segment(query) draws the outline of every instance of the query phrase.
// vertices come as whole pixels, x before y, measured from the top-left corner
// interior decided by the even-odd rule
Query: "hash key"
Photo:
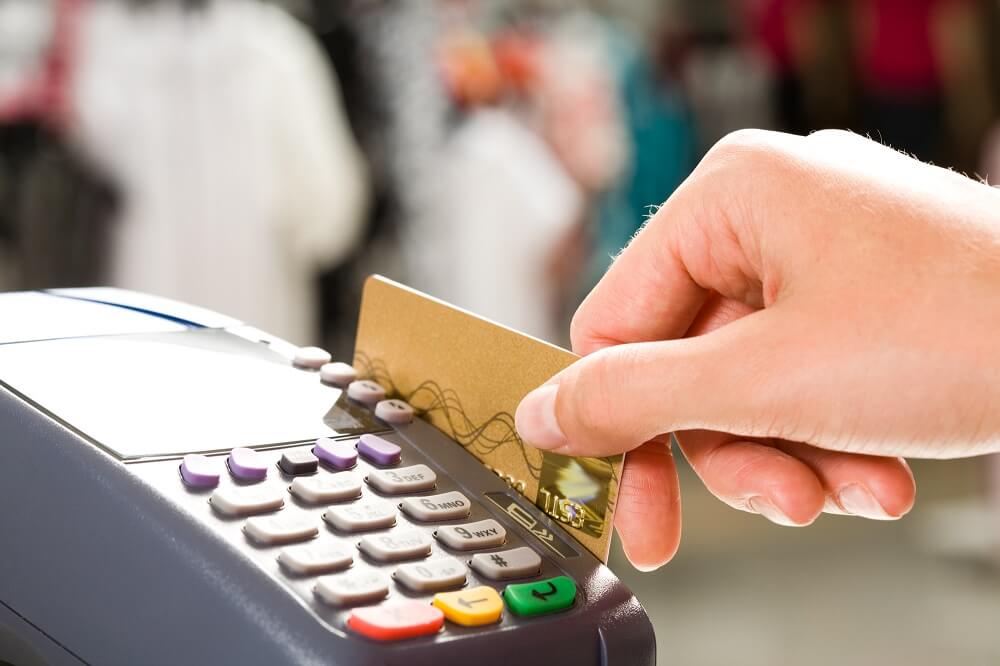
[[[470,563],[472,569],[484,577],[494,580],[504,580],[534,576],[540,572],[541,558],[535,551],[528,547],[520,547],[494,553],[481,553],[473,556]]]

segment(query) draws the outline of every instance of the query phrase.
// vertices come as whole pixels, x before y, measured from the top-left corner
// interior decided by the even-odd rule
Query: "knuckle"
[[[737,186],[748,179],[765,182],[771,186],[781,188],[786,186],[785,179],[801,172],[811,159],[806,138],[764,130],[752,129],[743,129],[732,132],[721,139],[711,148],[698,168],[699,175],[708,175],[717,181],[721,175],[730,185],[730,189],[736,192],[745,193],[745,189]]]
[[[823,142],[840,143],[852,140],[858,136],[854,133],[841,129],[821,129],[808,135],[808,139],[814,142],[818,141]]]
[[[572,396],[571,410],[574,414],[574,420],[582,431],[592,436],[610,436],[615,434],[615,422],[619,409],[618,405],[623,387],[622,377],[627,374],[628,354],[621,351],[624,346],[607,348],[588,356],[581,364]]]
[[[680,496],[676,486],[676,479],[670,446],[655,441],[631,451],[623,472],[619,490],[619,509],[626,508],[638,513],[660,506],[670,506],[679,504]]]
[[[769,155],[775,153],[777,149],[772,133],[765,130],[753,129],[740,129],[731,132],[718,141],[708,152],[706,156],[706,161],[711,162],[721,161],[730,162],[752,157],[756,159],[763,155]]]

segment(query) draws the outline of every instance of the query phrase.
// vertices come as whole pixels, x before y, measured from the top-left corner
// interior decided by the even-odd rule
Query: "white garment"
[[[686,61],[684,73],[685,85],[703,145],[711,146],[728,133],[745,127],[770,128],[775,126],[770,91],[770,71],[760,56],[740,46],[728,46],[722,48],[700,51],[696,49]]]
[[[321,53],[306,30],[280,9],[249,0],[216,0],[200,10],[184,10],[179,3],[161,3],[137,9],[118,2],[96,2],[81,20],[77,63],[70,92],[75,114],[73,138],[119,185],[125,197],[114,246],[113,285],[169,297],[214,309],[300,344],[316,341],[318,305],[314,285],[317,270],[340,260],[357,241],[365,199],[365,172],[341,107],[339,92]]]
[[[45,50],[53,36],[53,0],[0,0],[0,111],[15,97],[23,93],[26,85],[41,78],[43,74]]]
[[[433,294],[493,320],[549,341],[557,341],[559,329],[553,320],[554,292],[545,270],[558,243],[581,216],[583,195],[545,143],[509,112],[502,110],[484,110],[473,113],[452,137],[444,153],[436,232],[433,237],[440,263],[436,283],[430,287]]]

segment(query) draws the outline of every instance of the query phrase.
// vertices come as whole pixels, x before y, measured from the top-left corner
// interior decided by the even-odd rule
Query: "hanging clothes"
[[[440,85],[434,52],[436,29],[436,4],[427,2],[371,2],[367,0],[315,1],[312,20],[342,85],[349,121],[367,160],[372,188],[364,240],[350,259],[322,277],[324,345],[336,355],[352,354],[363,280],[372,273],[379,273],[429,291],[424,275],[433,273],[441,262],[432,239],[434,222],[427,193],[437,178],[436,156],[444,140],[447,103]]]
[[[115,2],[95,2],[81,19],[71,94],[73,123],[69,130],[73,141],[120,186],[123,202],[112,252],[111,283],[217,309],[301,344],[317,339],[316,275],[321,268],[337,263],[350,250],[359,235],[366,196],[366,171],[346,122],[336,86],[322,54],[306,30],[284,12],[266,4],[241,0],[216,0],[195,11],[176,3],[160,3],[136,8]]]
[[[442,159],[441,188],[438,198],[438,249],[440,281],[433,286],[434,293],[449,301],[517,329],[549,341],[558,340],[559,330],[554,321],[553,286],[546,275],[549,259],[560,241],[580,219],[584,203],[581,191],[545,143],[509,111],[502,109],[475,110],[450,139]]]
[[[66,145],[48,132],[36,132],[32,150],[18,172],[16,205],[13,210],[17,252],[13,262],[16,267],[16,281],[12,288],[30,289],[91,286],[105,282],[109,256],[109,241],[113,236],[117,195],[108,183],[97,177]]]
[[[632,238],[659,205],[669,197],[695,166],[698,147],[697,129],[681,94],[679,82],[669,80],[664,72],[658,72],[645,50],[625,28],[611,20],[593,17],[600,39],[592,41],[603,45],[610,72],[614,77],[622,121],[631,158],[625,165],[620,178],[595,201],[593,250],[588,274],[583,285],[586,294],[605,273],[613,259]]]
[[[84,286],[106,282],[109,240],[113,223],[116,197],[112,185],[91,169],[64,141],[61,132],[68,121],[67,94],[75,46],[77,19],[89,4],[89,0],[14,0],[0,3],[0,205],[0,290],[14,290]]]

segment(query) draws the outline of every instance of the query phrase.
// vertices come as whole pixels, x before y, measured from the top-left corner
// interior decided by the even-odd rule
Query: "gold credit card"
[[[624,456],[598,458],[572,458],[538,450],[522,441],[515,430],[513,414],[522,398],[578,358],[575,354],[487,320],[379,276],[371,276],[365,283],[353,362],[361,376],[376,380],[392,394],[409,402],[421,416],[467,450],[550,517],[558,521],[572,537],[606,563],[612,534],[614,510]]]

